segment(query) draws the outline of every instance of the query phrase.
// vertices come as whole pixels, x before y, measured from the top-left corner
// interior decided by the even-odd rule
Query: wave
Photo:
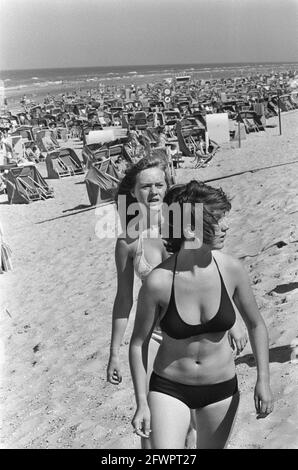
[[[62,80],[58,80],[52,81],[51,80],[47,81],[34,83],[34,86],[45,87],[53,85],[59,85],[63,84],[63,81]]]
[[[22,89],[27,88],[30,86],[25,84],[21,84],[19,85],[5,87],[5,90],[8,91],[16,91]]]

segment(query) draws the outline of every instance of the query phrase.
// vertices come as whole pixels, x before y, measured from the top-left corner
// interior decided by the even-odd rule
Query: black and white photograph
[[[105,453],[99,464],[199,464],[200,450],[298,449],[298,318],[298,0],[0,0],[0,449],[37,450],[87,449]],[[158,451],[168,452],[168,461],[159,461]]]

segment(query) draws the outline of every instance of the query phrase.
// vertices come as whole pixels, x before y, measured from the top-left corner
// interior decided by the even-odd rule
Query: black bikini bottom
[[[236,374],[233,378],[223,382],[207,385],[187,385],[172,381],[162,377],[153,372],[152,373],[149,385],[149,391],[154,391],[171,396],[183,402],[191,409],[196,409],[204,407],[213,403],[215,403],[230,397],[238,392],[238,383]]]

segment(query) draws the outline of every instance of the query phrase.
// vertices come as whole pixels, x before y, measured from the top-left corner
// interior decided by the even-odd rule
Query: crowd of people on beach
[[[37,163],[45,159],[48,152],[65,145],[71,139],[79,139],[86,147],[90,131],[94,131],[120,127],[128,130],[127,135],[119,141],[127,146],[123,151],[122,159],[139,158],[140,149],[144,152],[151,147],[165,147],[175,163],[187,156],[194,154],[203,166],[214,156],[219,147],[215,142],[209,141],[206,119],[207,114],[227,113],[230,124],[241,121],[247,133],[265,130],[265,120],[278,114],[278,110],[285,111],[298,108],[297,93],[292,85],[297,83],[295,70],[290,70],[282,73],[260,74],[244,77],[227,78],[208,80],[195,80],[187,74],[144,85],[100,85],[93,89],[82,89],[53,96],[48,94],[40,104],[25,96],[20,100],[18,108],[10,110],[7,105],[2,109],[0,119],[1,144],[0,153],[0,165]],[[113,142],[97,141],[97,146],[88,146],[89,159],[97,160],[95,151],[104,144],[108,146],[113,145],[117,139]],[[230,138],[235,137],[235,126],[230,126]],[[44,130],[43,143],[36,135]]]
[[[174,176],[175,169],[186,164],[196,168],[207,166],[220,149],[220,145],[209,135],[208,116],[225,115],[228,125],[226,140],[240,139],[241,129],[247,134],[266,130],[266,119],[277,116],[280,112],[298,108],[297,93],[294,88],[296,71],[290,70],[282,73],[260,74],[247,77],[207,80],[195,80],[189,75],[185,74],[156,83],[141,85],[99,85],[96,89],[80,90],[45,97],[43,103],[37,103],[24,96],[20,102],[20,110],[9,111],[7,104],[0,117],[0,177],[1,191],[6,192],[7,172],[16,167],[35,166],[45,161],[49,178],[69,176],[92,168],[91,176],[87,173],[86,184],[94,184],[94,171],[98,193],[115,189],[115,179],[120,182],[128,165],[135,163],[145,155],[152,155],[157,150],[164,155]],[[29,181],[20,180],[20,191],[27,192],[21,200],[28,202],[46,197],[40,189],[40,181],[33,185],[31,176]],[[102,162],[110,159],[106,172],[102,170]],[[59,150],[73,148],[67,155]]]

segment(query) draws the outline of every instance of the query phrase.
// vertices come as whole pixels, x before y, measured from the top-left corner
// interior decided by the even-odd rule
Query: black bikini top
[[[160,322],[160,326],[163,332],[175,339],[186,339],[194,336],[208,333],[223,332],[231,329],[236,319],[235,310],[229,297],[216,260],[213,258],[218,270],[221,282],[221,296],[219,308],[215,316],[209,320],[207,322],[195,325],[191,325],[184,322],[179,314],[176,306],[174,288],[174,283],[177,260],[177,256],[176,254],[170,300],[165,314]]]

